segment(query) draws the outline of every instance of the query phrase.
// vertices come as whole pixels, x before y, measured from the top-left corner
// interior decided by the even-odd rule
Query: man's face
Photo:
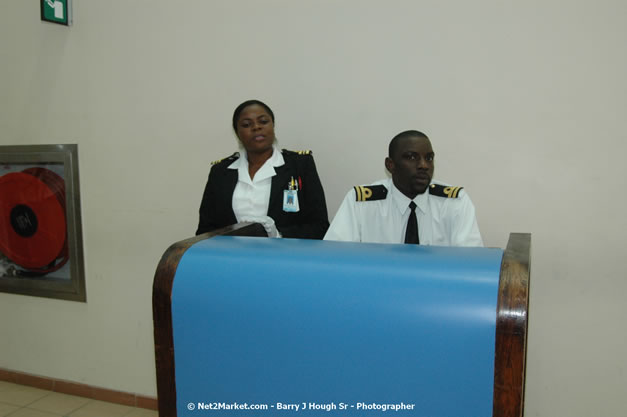
[[[412,199],[417,195],[425,192],[431,181],[434,171],[434,153],[429,139],[422,137],[407,137],[400,140],[394,151],[394,154],[386,158],[385,163],[387,169],[392,175],[393,183],[403,194]]]

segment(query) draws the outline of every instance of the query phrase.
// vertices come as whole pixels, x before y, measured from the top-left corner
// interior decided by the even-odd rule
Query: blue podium
[[[491,248],[454,248],[261,238],[265,234],[259,225],[242,224],[174,244],[164,255],[155,275],[153,305],[160,416],[315,416],[319,415],[364,416],[396,415],[429,417],[496,416],[522,415],[529,270],[529,235],[512,235],[507,250]]]

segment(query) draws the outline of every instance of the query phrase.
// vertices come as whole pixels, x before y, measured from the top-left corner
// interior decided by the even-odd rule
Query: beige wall
[[[75,25],[70,28],[39,22],[38,1],[3,2],[0,14],[0,144],[78,143],[88,303],[84,304],[0,293],[0,367],[155,396],[151,307],[151,284],[157,261],[170,243],[194,234],[201,193],[211,161],[230,154],[237,146],[229,126],[233,108],[241,101],[255,97],[270,103],[277,116],[277,134],[283,148],[314,150],[332,217],[348,187],[384,177],[383,159],[389,138],[401,130],[416,128],[430,135],[437,154],[436,178],[466,187],[473,199],[486,245],[502,247],[513,230],[533,233],[533,255],[526,416],[617,416],[626,414],[627,371],[623,353],[627,350],[624,259],[626,154],[627,75],[627,2],[563,0],[517,2],[489,0],[467,1],[248,0],[112,1],[83,0],[74,2]]]

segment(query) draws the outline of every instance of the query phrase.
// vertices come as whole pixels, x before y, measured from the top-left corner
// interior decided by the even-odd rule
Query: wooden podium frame
[[[523,417],[524,400],[527,338],[529,302],[530,267],[531,234],[525,233],[511,233],[506,247],[501,265],[497,306],[497,313],[495,351],[495,369],[493,407],[493,417]]]
[[[526,359],[529,293],[531,235],[527,233],[511,233],[504,253],[501,265],[497,305],[495,349],[495,361],[493,407],[493,417],[523,417]],[[263,227],[256,223],[241,223],[209,233],[204,234],[175,243],[168,248],[162,257],[156,271],[153,286],[153,313],[157,385],[159,412],[160,417],[177,417],[174,352],[171,310],[171,297],[174,278],[179,261],[187,249],[197,242],[220,235],[241,236],[267,236]]]

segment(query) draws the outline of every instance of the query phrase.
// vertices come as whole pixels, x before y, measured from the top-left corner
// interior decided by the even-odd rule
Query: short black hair
[[[392,159],[392,156],[395,152],[398,146],[399,142],[403,139],[407,138],[414,137],[429,139],[427,135],[419,131],[415,130],[408,130],[398,134],[394,137],[392,139],[389,144],[388,152],[388,156]]]
[[[260,101],[255,99],[251,99],[244,102],[239,105],[235,110],[233,116],[233,128],[237,133],[237,125],[240,115],[244,108],[253,105],[259,105],[263,107],[267,111],[271,117],[273,124],[275,120],[274,114],[268,105]]]

